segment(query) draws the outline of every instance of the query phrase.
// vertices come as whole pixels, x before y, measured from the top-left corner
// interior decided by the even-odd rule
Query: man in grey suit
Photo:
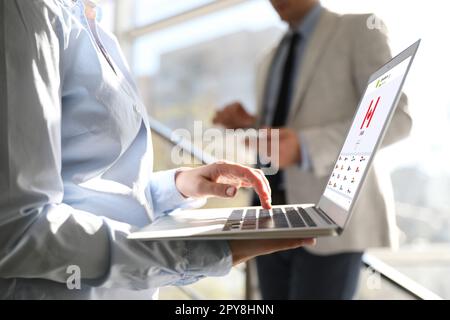
[[[280,173],[268,177],[272,188],[272,204],[317,202],[323,191],[359,101],[370,75],[391,58],[384,26],[381,22],[376,24],[384,28],[370,28],[371,15],[338,15],[322,7],[318,0],[270,0],[273,6],[280,16],[289,26],[289,30],[278,45],[262,61],[257,78],[257,112],[255,116],[248,114],[239,102],[230,104],[216,114],[213,122],[229,128],[243,128],[269,126],[280,129]],[[339,238],[321,238],[315,248],[293,250],[283,253],[278,253],[257,259],[261,292],[264,299],[352,299],[357,287],[362,255],[367,248],[395,246],[396,234],[395,214],[389,190],[382,190],[378,179],[380,172],[373,169],[369,173],[349,226]],[[383,144],[391,144],[407,136],[411,127],[411,119],[407,110],[406,96],[403,94]]]

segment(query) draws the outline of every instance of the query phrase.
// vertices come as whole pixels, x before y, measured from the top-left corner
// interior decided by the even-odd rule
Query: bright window
[[[134,0],[134,17],[133,24],[136,26],[140,26],[145,24],[150,23],[169,17],[206,4],[213,2],[213,0],[169,0],[171,1],[163,0]]]

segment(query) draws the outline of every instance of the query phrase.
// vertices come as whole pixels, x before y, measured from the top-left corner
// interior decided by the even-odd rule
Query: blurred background
[[[357,299],[406,299],[417,298],[411,288],[417,288],[450,300],[450,126],[450,97],[449,93],[450,49],[448,17],[450,2],[445,0],[375,0],[322,0],[323,6],[340,13],[375,13],[387,24],[392,51],[394,55],[418,39],[422,38],[422,44],[405,86],[414,123],[412,134],[408,139],[381,151],[377,157],[376,164],[389,168],[396,204],[398,226],[401,232],[400,247],[397,251],[371,250],[364,266]],[[267,0],[103,0],[101,4],[103,15],[101,23],[118,37],[140,89],[141,94],[153,118],[162,125],[172,129],[185,128],[193,131],[194,120],[202,120],[204,129],[211,125],[213,113],[224,104],[237,99],[244,102],[251,112],[255,106],[254,91],[255,72],[259,57],[279,40],[285,29]],[[245,266],[238,266],[227,277],[206,279],[185,288],[166,288],[161,290],[161,298],[172,299],[220,298],[225,299],[258,298],[257,289],[245,272]],[[170,153],[172,146],[155,133],[153,138],[155,147],[155,170],[171,168]],[[247,205],[250,195],[242,191],[235,200],[210,201],[207,205],[216,207]]]

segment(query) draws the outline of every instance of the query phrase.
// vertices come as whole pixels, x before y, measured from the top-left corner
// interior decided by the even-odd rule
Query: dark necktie
[[[278,94],[278,98],[276,102],[276,106],[272,122],[272,127],[281,127],[285,126],[288,114],[292,96],[291,88],[293,87],[292,84],[295,79],[295,70],[294,70],[296,59],[297,48],[301,37],[299,33],[293,33],[289,39],[288,53],[283,67],[280,86]],[[267,176],[270,184],[273,191],[278,192],[282,191],[283,179],[281,169],[276,174]]]
[[[288,38],[289,42],[288,53],[285,61],[281,77],[281,81],[273,119],[272,124],[273,127],[281,127],[285,125],[289,109],[292,93],[291,95],[292,82],[294,81],[295,73],[296,49],[300,40],[300,33],[294,33]]]

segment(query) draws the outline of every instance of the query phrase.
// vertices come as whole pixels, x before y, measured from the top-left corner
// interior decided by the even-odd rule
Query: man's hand
[[[229,198],[234,197],[238,189],[242,187],[250,188],[254,188],[260,199],[262,206],[267,209],[271,209],[271,192],[269,184],[262,171],[258,169],[255,169],[237,164],[226,162],[218,162],[216,163],[196,168],[182,168],[177,173],[175,177],[176,187],[183,196],[196,198],[205,197],[220,197]]]
[[[226,106],[221,110],[217,111],[213,119],[213,123],[217,125],[221,125],[228,129],[251,128],[255,126],[256,118],[248,113],[243,106],[239,102],[235,102]]]
[[[294,249],[302,246],[311,245],[315,245],[315,239],[269,239],[265,240],[230,240],[229,243],[230,249],[232,253],[233,263],[234,266],[241,263],[251,259],[257,256],[264,255],[276,252],[290,249]]]
[[[298,134],[295,130],[288,128],[280,128],[279,137],[279,167],[282,169],[296,164],[301,161],[301,153],[300,142]]]
[[[288,128],[265,128],[269,130],[267,136],[268,141],[267,142],[269,157],[274,159],[270,152],[272,143],[277,143],[277,141],[272,141],[272,135],[270,130],[275,129],[279,129],[279,139],[278,143],[279,147],[278,161],[278,165],[280,169],[284,169],[288,167],[296,164],[301,161],[301,153],[300,142],[298,134],[295,130]]]

